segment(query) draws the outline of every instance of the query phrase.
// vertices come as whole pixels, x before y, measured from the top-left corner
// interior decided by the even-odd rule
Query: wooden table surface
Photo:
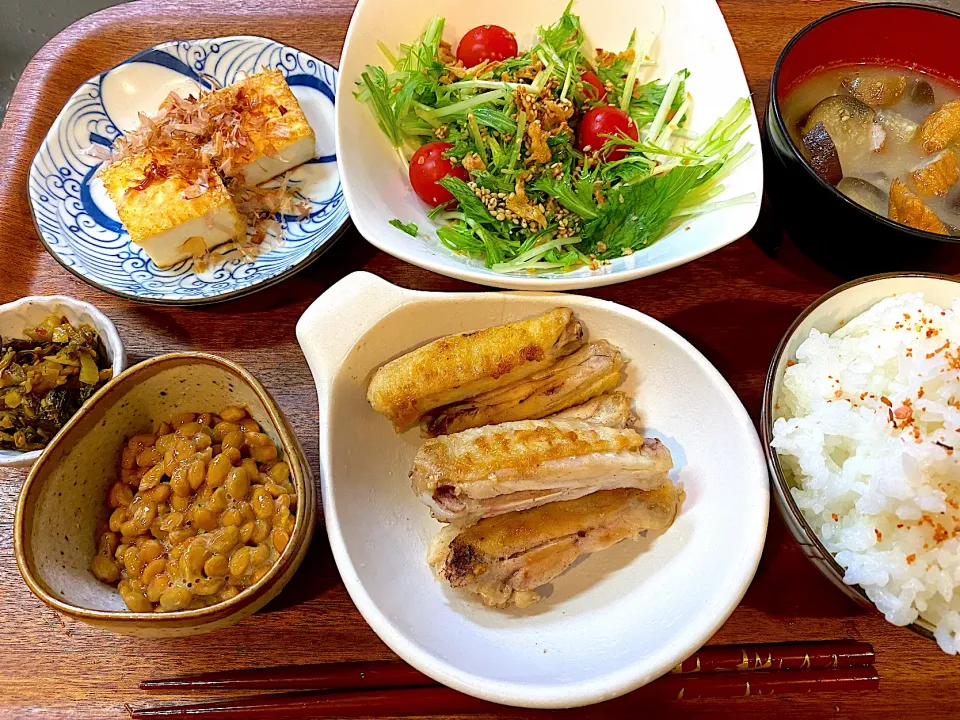
[[[266,385],[289,416],[317,472],[317,407],[313,382],[294,337],[294,324],[307,305],[345,274],[362,268],[405,287],[427,290],[476,290],[473,286],[407,265],[371,247],[352,228],[323,260],[286,282],[247,298],[199,310],[138,305],[100,292],[73,277],[49,256],[38,241],[27,204],[25,186],[30,161],[59,109],[81,82],[146,47],[164,40],[234,34],[266,34],[336,65],[353,6],[352,0],[148,0],[103,11],[70,27],[45,46],[24,72],[0,132],[0,303],[27,295],[60,293],[91,301],[115,320],[133,362],[171,350],[205,350],[241,362]],[[123,705],[150,702],[135,686],[141,678],[209,670],[281,664],[395,658],[359,616],[339,579],[324,532],[319,528],[307,559],[281,596],[258,614],[229,629],[194,638],[158,642],[118,636],[62,619],[29,593],[15,566],[11,534],[15,500],[26,473],[0,470],[0,717],[124,717]],[[803,556],[773,508],[767,544],[756,578],[740,606],[710,642],[721,643],[853,638],[871,642],[876,650],[882,689],[872,693],[679,702],[651,710],[651,714],[737,718],[864,717],[956,717],[960,712],[960,677],[957,661],[909,630],[888,625],[878,614],[861,610],[830,585]],[[759,416],[763,380],[773,349],[787,326],[808,303],[840,281],[812,264],[782,238],[775,216],[766,207],[754,232],[717,253],[653,277],[587,292],[643,310],[691,340],[724,374],[756,420]],[[797,30],[818,16],[848,4],[837,0],[721,0],[760,112],[766,103],[771,72],[780,49]],[[506,707],[499,717],[522,715]]]

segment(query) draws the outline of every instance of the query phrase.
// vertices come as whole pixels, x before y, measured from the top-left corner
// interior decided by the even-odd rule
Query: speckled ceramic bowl
[[[279,593],[298,567],[307,550],[316,522],[316,491],[303,451],[281,410],[258,381],[237,364],[215,356],[198,353],[180,353],[155,357],[131,368],[101,389],[68,423],[33,468],[20,493],[16,511],[14,536],[17,564],[27,585],[42,601],[67,616],[118,633],[148,637],[172,637],[203,633],[231,625],[259,609]],[[176,413],[218,410],[230,405],[243,405],[277,445],[289,466],[298,495],[296,523],[288,545],[273,568],[257,583],[229,600],[201,609],[164,613],[135,613],[128,611],[116,589],[98,581],[88,569],[95,552],[95,526],[104,514],[107,489],[116,478],[118,457],[127,436],[153,427]]]
[[[115,377],[121,373],[126,366],[125,350],[116,328],[110,319],[92,305],[66,296],[29,296],[0,306],[0,337],[24,337],[24,328],[40,324],[49,315],[64,315],[72,324],[88,324],[96,328],[102,340]],[[0,467],[30,467],[40,457],[42,450],[24,452],[0,449]]]
[[[867,276],[844,284],[823,295],[804,310],[785,333],[773,356],[767,375],[761,412],[761,435],[772,480],[774,498],[786,525],[812,563],[844,594],[865,608],[874,607],[864,590],[858,585],[847,584],[844,580],[845,571],[817,535],[794,499],[791,489],[797,482],[780,461],[780,456],[772,446],[774,423],[778,416],[777,410],[787,366],[795,360],[798,347],[809,337],[811,329],[830,334],[883,299],[899,294],[922,292],[926,301],[948,307],[960,297],[960,279],[954,276],[914,272],[903,272]],[[920,618],[908,627],[923,636],[933,640],[933,625]]]

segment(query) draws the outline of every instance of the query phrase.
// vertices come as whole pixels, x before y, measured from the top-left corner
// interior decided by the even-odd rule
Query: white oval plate
[[[241,36],[168,42],[146,50],[83,84],[66,104],[47,135],[33,161],[29,174],[28,194],[38,232],[48,252],[69,271],[99,289],[134,300],[158,304],[189,305],[219,302],[266,288],[302,269],[332,245],[349,217],[341,189],[334,137],[334,105],[338,71],[321,61],[295,49],[261,37]],[[201,86],[210,89],[207,75],[223,86],[264,67],[283,71],[317,136],[316,159],[290,172],[290,180],[300,184],[300,193],[310,201],[310,215],[303,219],[287,217],[283,243],[249,262],[233,250],[199,273],[190,259],[166,269],[159,269],[141,248],[130,241],[100,180],[93,176],[101,162],[83,151],[93,144],[109,147],[117,136],[138,126],[138,112],[153,114],[171,90],[186,96]]]
[[[351,20],[339,66],[342,80],[337,101],[337,143],[346,200],[356,227],[371,244],[400,259],[441,274],[493,287],[547,291],[567,290],[603,286],[651,275],[694,260],[725,246],[749,232],[759,216],[763,182],[760,135],[755,113],[751,112],[745,139],[753,145],[752,155],[724,183],[726,189],[721,199],[753,193],[756,200],[697,217],[648,247],[594,271],[584,267],[571,272],[535,276],[498,274],[445,249],[435,237],[435,224],[425,216],[428,209],[415,195],[395,152],[377,124],[368,106],[352,97],[366,64],[383,65],[385,60],[376,43],[381,40],[391,50],[415,40],[435,13],[446,18],[444,37],[454,44],[465,31],[480,24],[497,23],[515,32],[521,48],[531,46],[537,26],[552,24],[562,13],[569,0],[491,0],[474,4],[455,0],[410,0],[399,5],[392,0],[360,0]],[[663,78],[685,67],[692,72],[686,86],[695,99],[692,130],[702,131],[730,110],[737,99],[751,96],[736,48],[715,0],[579,0],[572,9],[581,16],[588,42],[595,47],[619,51],[625,48],[634,27],[639,38],[662,27],[655,77]],[[414,238],[387,224],[393,218],[416,223],[423,234]]]
[[[699,352],[669,328],[635,310],[595,298],[544,293],[425,293],[398,288],[368,273],[357,272],[328,289],[301,317],[296,332],[318,386],[323,507],[331,546],[343,581],[364,618],[391,649],[419,670],[459,691],[504,704],[548,708],[580,706],[621,695],[662,675],[705,643],[736,607],[754,575],[764,543],[769,501],[767,470],[755,427],[731,387]],[[604,338],[621,347],[629,361],[625,385],[649,435],[660,438],[672,451],[676,467],[672,477],[683,484],[688,496],[675,525],[658,537],[623,543],[576,564],[545,589],[545,599],[525,610],[496,611],[435,581],[424,559],[429,541],[440,526],[411,491],[408,473],[421,440],[416,430],[397,437],[388,421],[371,410],[364,397],[369,374],[385,361],[439,336],[482,328],[534,315],[559,305],[573,308],[593,338]]]

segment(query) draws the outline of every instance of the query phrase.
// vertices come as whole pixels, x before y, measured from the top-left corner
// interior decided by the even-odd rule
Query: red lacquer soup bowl
[[[892,221],[852,201],[816,173],[791,136],[780,106],[786,96],[803,81],[827,69],[865,64],[904,68],[929,74],[960,86],[960,13],[900,3],[889,3],[855,7],[829,14],[802,29],[783,49],[774,70],[765,122],[766,191],[795,243],[821,264],[845,276],[857,276],[877,271],[925,269],[956,273],[960,270],[960,238],[917,230]]]

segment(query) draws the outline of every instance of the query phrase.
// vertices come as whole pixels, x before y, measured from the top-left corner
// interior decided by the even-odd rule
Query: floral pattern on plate
[[[46,248],[66,269],[102,290],[142,302],[187,305],[223,301],[272,285],[306,266],[331,246],[346,223],[349,214],[343,198],[335,150],[334,109],[338,71],[314,57],[267,39],[255,37],[226,38],[169,42],[150,48],[83,84],[66,104],[43,142],[31,166],[28,190],[37,229]],[[316,159],[288,173],[291,182],[300,184],[300,192],[311,204],[306,218],[286,217],[283,238],[250,262],[235,250],[215,253],[215,260],[200,272],[189,259],[165,270],[157,267],[142,248],[132,243],[95,172],[101,163],[87,149],[92,145],[110,146],[117,136],[138,126],[138,112],[152,114],[171,90],[184,95],[217,85],[228,85],[262,68],[281,69],[317,135]]]

